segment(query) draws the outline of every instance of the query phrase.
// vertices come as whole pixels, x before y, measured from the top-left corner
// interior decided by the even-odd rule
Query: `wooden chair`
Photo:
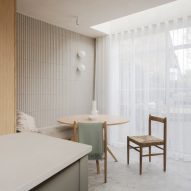
[[[101,139],[101,144],[103,148],[103,155],[105,156],[101,156],[101,159],[104,159],[104,181],[106,184],[107,180],[107,124],[106,122],[102,123],[78,123],[78,125],[75,121],[73,126],[74,128],[74,141],[75,141],[86,144],[90,144],[90,143],[83,139],[80,140],[80,133],[82,133],[85,135],[83,136],[93,137],[94,139],[95,135],[93,129],[92,130],[92,131],[88,129],[95,128],[100,128],[98,127],[104,128],[101,131],[101,137],[96,137],[96,139],[100,141]],[[99,160],[96,160],[97,173],[99,174],[100,173],[100,169]],[[87,132],[80,129],[83,127],[88,128]],[[95,144],[93,145],[92,143],[92,147],[93,149],[96,145]]]
[[[167,150],[166,146],[167,142],[167,118],[162,118],[150,115],[149,116],[149,131],[148,135],[140,136],[128,136],[127,139],[127,162],[129,165],[130,153],[130,149],[133,149],[139,152],[140,154],[140,176],[142,173],[142,157],[149,157],[149,162],[151,162],[151,156],[163,155],[163,167],[164,173],[166,170],[166,154]],[[164,126],[163,139],[157,138],[151,135],[152,131],[151,130],[151,122],[154,121],[162,123],[163,123]],[[154,146],[162,150],[164,152],[158,153],[151,153],[151,147]],[[145,148],[145,147],[149,148],[149,154],[143,154],[143,148]],[[130,141],[131,142],[137,145],[138,146],[134,146],[130,145]]]

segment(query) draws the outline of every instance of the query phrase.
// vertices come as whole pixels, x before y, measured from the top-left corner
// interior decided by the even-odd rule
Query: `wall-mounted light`
[[[77,70],[81,72],[85,71],[86,69],[85,65],[81,63],[80,62],[77,66]]]
[[[81,64],[82,57],[83,59],[86,55],[86,52],[83,50],[81,50],[77,52],[77,55],[79,59],[80,59],[78,64],[77,65],[77,70],[81,72],[85,71],[86,70],[86,66],[82,63]]]
[[[86,56],[86,52],[84,50],[80,50],[80,52],[79,50],[77,54],[79,58],[82,58]]]

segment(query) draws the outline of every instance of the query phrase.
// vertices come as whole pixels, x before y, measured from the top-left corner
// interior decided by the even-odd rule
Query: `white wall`
[[[17,109],[25,112],[35,117],[38,127],[53,126],[57,124],[56,120],[64,115],[89,113],[91,109],[91,105],[93,88],[93,69],[94,47],[94,43],[93,39],[78,34],[34,19],[17,13]],[[86,66],[86,72],[81,73],[76,70],[76,64],[82,61]],[[86,57],[81,60],[77,57],[77,51],[82,49],[86,51]]]

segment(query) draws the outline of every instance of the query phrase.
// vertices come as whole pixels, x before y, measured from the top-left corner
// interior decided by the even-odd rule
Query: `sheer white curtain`
[[[98,102],[98,108],[101,113],[118,114],[127,118],[130,122],[126,125],[110,128],[109,138],[110,144],[117,145],[126,145],[126,135],[132,135],[147,134],[148,126],[148,115],[151,114],[161,116],[167,116],[168,120],[168,152],[170,156],[187,161],[191,161],[191,69],[191,27],[190,16],[189,18],[176,20],[145,27],[130,31],[126,31],[97,39],[96,85],[96,95]],[[162,128],[154,128],[154,135],[162,136]]]

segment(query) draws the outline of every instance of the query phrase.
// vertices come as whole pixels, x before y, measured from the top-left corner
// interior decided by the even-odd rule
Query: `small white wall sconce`
[[[79,63],[77,65],[77,70],[81,72],[85,71],[86,70],[86,66],[82,63],[81,64],[79,60]],[[86,52],[84,50],[80,50],[79,52],[78,50],[77,56],[78,56],[80,60],[86,56]]]
[[[86,69],[85,65],[81,63],[80,62],[77,66],[77,70],[81,72],[85,71]]]
[[[77,54],[79,58],[84,58],[86,56],[86,52],[84,50],[80,50],[80,52],[79,50]]]

